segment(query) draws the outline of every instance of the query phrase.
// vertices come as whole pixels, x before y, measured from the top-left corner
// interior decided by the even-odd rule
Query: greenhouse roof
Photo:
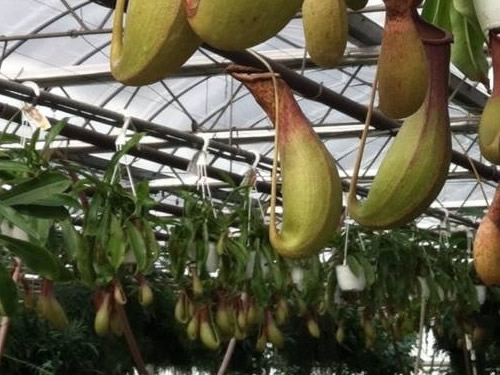
[[[204,46],[172,77],[149,86],[137,87],[124,86],[112,78],[109,68],[112,10],[93,1],[67,0],[2,0],[0,18],[0,47],[2,51],[0,76],[0,101],[3,105],[3,127],[23,101],[32,101],[33,90],[18,83],[34,80],[43,90],[37,105],[48,117],[58,119],[69,117],[69,124],[74,125],[55,145],[66,153],[68,158],[96,170],[104,169],[114,149],[114,139],[122,130],[124,116],[134,116],[130,128],[149,132],[143,143],[149,145],[131,159],[134,179],[149,179],[165,212],[176,215],[180,200],[171,190],[181,185],[196,186],[196,177],[185,170],[207,137],[210,141],[209,173],[213,198],[225,197],[226,183],[216,175],[221,170],[242,177],[254,162],[256,152],[261,156],[258,165],[260,198],[267,199],[273,153],[273,130],[269,119],[244,87],[224,73],[230,57],[238,62],[251,60],[252,56],[244,53],[220,54]],[[384,9],[382,1],[372,0],[363,11],[349,13],[350,36],[343,62],[338,69],[326,70],[317,68],[305,53],[302,21],[299,14],[274,38],[254,48],[260,54],[282,64],[282,69],[293,76],[296,97],[302,109],[337,161],[341,177],[348,183],[352,174],[364,117],[363,107],[368,104],[381,40]],[[446,185],[433,205],[432,214],[441,218],[448,209],[459,224],[472,225],[471,221],[459,219],[470,209],[484,208],[492,197],[498,176],[495,169],[481,156],[477,142],[478,117],[488,97],[485,88],[465,79],[456,69],[452,68],[449,104],[455,154]],[[362,186],[368,187],[395,133],[396,122],[379,116],[371,129],[360,173]],[[476,161],[476,169],[482,178],[479,184],[470,165],[470,159]]]

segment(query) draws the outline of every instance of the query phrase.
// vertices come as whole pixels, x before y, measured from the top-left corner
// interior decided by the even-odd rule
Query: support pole
[[[2,317],[0,329],[0,365],[2,359],[6,343],[9,328],[10,324],[10,317]],[[13,281],[16,285],[20,277],[21,265],[21,260],[18,258],[14,258],[14,268],[12,278]]]
[[[87,143],[105,150],[115,152],[115,138],[73,125],[67,124],[61,132],[61,135],[74,140],[78,140]],[[143,159],[185,170],[189,164],[188,160],[177,156],[168,154],[145,145],[140,145],[132,149],[129,154]],[[230,177],[237,184],[241,183],[244,177],[234,173],[221,170],[207,165],[207,176],[224,181],[226,177]],[[11,119],[19,112],[18,108],[5,104],[0,103],[0,118]],[[473,228],[477,228],[478,224],[466,218],[453,214],[449,214],[449,219],[453,221]],[[271,190],[270,184],[262,181],[257,181],[257,191],[269,194]],[[425,214],[442,219],[444,214],[441,210],[429,208]],[[357,194],[365,197],[368,193],[368,189],[357,186]],[[342,183],[343,191],[349,191],[350,184],[345,179]],[[49,122],[53,123],[58,120],[49,118]]]
[[[310,79],[299,74],[283,65],[268,59],[267,60],[275,72],[279,73],[291,88],[306,98],[319,102],[339,111],[363,123],[366,117],[367,111],[367,107],[327,88]],[[205,46],[205,48],[222,56],[233,61],[238,64],[250,66],[260,69],[266,69],[258,59],[246,51],[236,52],[218,50],[209,46]],[[378,111],[374,111],[372,117],[371,126],[379,130],[394,130],[400,128],[400,123],[387,117]],[[497,171],[496,167],[488,166],[477,161],[471,159],[481,177],[487,180],[498,182],[500,181],[500,175]],[[466,155],[454,150],[452,152],[452,162],[457,165],[466,169],[472,172],[472,168]]]

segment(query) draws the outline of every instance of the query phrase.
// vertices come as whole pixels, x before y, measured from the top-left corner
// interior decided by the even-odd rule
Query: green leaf
[[[471,22],[475,22],[477,19],[476,13],[473,1],[469,0],[453,0],[453,5],[456,11],[466,18]]]
[[[367,287],[371,286],[375,281],[375,275],[374,268],[367,259],[363,256],[359,256],[355,257],[357,258],[359,262],[363,269],[366,281]]]
[[[352,255],[348,255],[347,258],[347,265],[348,265],[350,269],[356,277],[360,277],[363,271],[363,268],[359,262],[356,258],[356,257]]]
[[[45,143],[43,148],[41,152],[41,154],[45,154],[49,149],[52,142],[60,133],[62,129],[63,129],[67,122],[66,119],[62,119],[64,120],[59,121],[54,125],[52,126],[50,130],[47,134],[45,139]]]
[[[153,229],[148,220],[146,218],[142,220],[147,252],[147,264],[146,269],[150,269],[153,265],[156,260],[157,260],[160,253],[160,249]]]
[[[422,16],[424,20],[444,29],[451,32],[452,28],[450,17],[450,10],[452,6],[452,0],[427,0],[424,4],[422,12]]]
[[[77,209],[82,208],[78,200],[66,194],[55,194],[53,195],[33,202],[33,204],[38,206],[59,207],[69,207]]]
[[[90,203],[90,205],[86,213],[84,220],[84,234],[88,236],[94,236],[98,233],[100,225],[99,215],[102,209],[104,198],[99,194],[94,196]]]
[[[144,207],[145,208],[150,208],[154,206],[155,202],[151,197],[149,191],[149,183],[146,179],[136,184],[135,189],[136,187],[136,191],[137,209],[136,214],[138,215],[142,214],[140,210]]]
[[[144,240],[141,233],[136,226],[129,221],[126,226],[127,230],[127,234],[128,242],[130,248],[135,256],[136,262],[137,271],[142,272],[145,268],[147,264],[146,253],[146,248]]]
[[[69,217],[69,212],[63,207],[37,206],[39,205],[17,205],[13,206],[18,212],[24,215],[31,216],[36,218],[47,219],[52,219],[63,220]]]
[[[3,312],[6,316],[10,316],[14,315],[17,309],[18,304],[17,289],[15,284],[12,279],[9,271],[4,265],[0,263],[0,311],[3,310]]]
[[[115,215],[111,215],[109,227],[109,235],[106,249],[108,258],[110,263],[116,271],[120,267],[124,259],[126,248],[126,243],[124,233],[121,224],[120,220]]]
[[[452,44],[451,57],[452,63],[470,80],[481,82],[488,86],[488,64],[486,55],[483,51],[484,41],[483,33],[471,24],[467,18],[462,15],[451,6],[450,11],[451,22],[453,27],[454,43]]]
[[[85,285],[90,286],[94,284],[96,277],[94,266],[94,250],[90,244],[88,238],[84,237],[82,239],[81,246],[77,250],[76,259],[76,263],[79,274],[80,279]]]
[[[60,277],[62,265],[59,262],[56,257],[45,248],[26,241],[19,240],[5,235],[0,235],[0,243],[2,244],[15,255],[19,257],[26,265],[29,268],[34,272],[47,279],[56,280]]]
[[[0,135],[0,144],[6,144],[19,143],[20,141],[20,137],[14,134],[10,134],[3,132]]]
[[[82,243],[82,239],[80,234],[75,228],[72,223],[70,219],[68,219],[61,222],[60,223],[62,233],[63,243],[64,249],[66,253],[71,261],[75,260],[79,251],[81,251]]]
[[[122,149],[114,154],[109,163],[104,177],[104,181],[111,182],[111,179],[114,173],[115,168],[119,162],[121,158],[137,145],[145,134],[146,133],[137,133],[128,141],[126,143],[122,148]]]
[[[39,241],[30,240],[32,241],[30,242],[36,243],[41,246],[47,246],[47,242],[49,238],[51,229],[52,229],[54,223],[52,219],[40,218],[31,218],[31,221],[33,226],[37,232],[38,233]]]
[[[28,154],[38,158],[39,156],[36,150],[36,146],[39,139],[40,133],[41,132],[40,128],[37,128],[33,133],[29,143],[26,145],[26,149],[28,152]]]
[[[9,160],[0,160],[0,170],[10,172],[23,173],[27,173],[31,171],[31,169],[25,164],[20,162]]]
[[[46,172],[34,178],[15,186],[11,190],[0,193],[0,201],[6,205],[33,204],[40,200],[46,199],[55,194],[63,193],[71,184],[71,180],[59,173],[51,172]]]
[[[104,285],[102,286],[109,284],[113,279],[115,277],[114,270],[110,264],[108,263],[103,263],[101,264],[95,264],[94,267],[96,271],[96,277],[95,282],[99,285]]]
[[[17,227],[28,235],[36,239],[39,239],[38,233],[32,226],[30,222],[23,216],[14,209],[10,207],[3,205],[0,201],[0,216],[4,217],[8,221],[13,225]]]

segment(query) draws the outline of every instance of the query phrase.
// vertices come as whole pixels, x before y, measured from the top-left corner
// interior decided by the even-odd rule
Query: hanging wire
[[[51,127],[50,123],[47,119],[36,107],[37,102],[40,95],[40,88],[35,82],[31,81],[27,81],[22,84],[33,90],[34,95],[32,103],[22,103],[20,108],[21,112],[21,131],[20,142],[21,146],[25,147],[27,140],[31,137],[33,133],[33,129],[47,130]]]
[[[129,116],[125,116],[124,123],[118,136],[115,141],[116,152],[122,151],[123,146],[127,143],[126,134],[129,127],[132,122],[132,118]],[[129,155],[125,154],[122,157],[130,184],[133,195],[135,197],[137,196],[134,182],[132,172],[131,174]],[[118,161],[116,166],[115,166],[111,180],[114,184],[120,165]]]
[[[241,186],[248,186],[248,193],[247,197],[248,207],[248,233],[251,229],[251,214],[252,212],[251,197],[253,193],[257,192],[256,185],[258,172],[257,167],[259,163],[261,158],[260,153],[255,151],[251,151],[255,156],[254,161],[250,169],[246,172],[244,177],[240,185]],[[264,217],[264,211],[259,198],[257,201],[261,212],[261,217]]]
[[[449,211],[445,208],[443,208],[443,212],[444,214],[443,218],[440,223],[439,228],[439,238],[440,248],[443,244],[445,248],[449,247],[450,226],[449,219]]]
[[[304,48],[304,52],[301,65],[300,75],[304,76],[305,72],[306,65],[307,59],[307,50],[308,49]]]
[[[369,127],[371,122],[378,84],[378,68],[377,68],[371,92],[369,104],[364,127],[361,138],[360,145],[357,155],[349,192],[346,201],[346,213],[345,217],[346,233],[346,238],[344,246],[344,265],[347,265],[347,255],[349,236],[349,198],[351,194],[357,194],[355,193],[360,168],[363,155],[364,147],[365,147],[368,134]]]
[[[489,207],[489,201],[484,188],[481,178],[473,161],[469,155],[466,149],[455,134],[453,132],[453,137],[454,139],[458,144],[464,154],[467,158],[472,169],[475,177],[481,190],[484,199],[486,203],[487,207]]]
[[[414,366],[414,375],[418,374],[418,372],[420,365],[421,354],[423,345],[423,341],[425,321],[427,298],[424,293],[421,293],[421,299],[420,314],[419,325],[417,353]]]
[[[203,145],[201,150],[195,153],[187,168],[187,172],[197,176],[196,185],[197,190],[201,191],[202,197],[204,200],[208,198],[211,199],[212,197],[210,188],[208,180],[207,168],[209,155],[208,152],[209,142],[209,138],[205,137],[201,137],[203,140]]]
[[[230,95],[229,116],[229,145],[232,146],[233,144],[233,130],[232,132],[233,126],[233,110],[234,90],[234,80],[230,79]],[[230,162],[230,164],[229,169],[231,173],[233,170],[233,160],[231,157]],[[260,159],[260,154],[259,156],[259,161]]]
[[[350,221],[350,219],[347,207],[347,203],[346,204],[346,210],[344,222],[345,224],[345,240],[344,244],[343,261],[343,265],[347,267],[347,260],[349,241]],[[346,201],[346,202],[348,201],[348,197]]]

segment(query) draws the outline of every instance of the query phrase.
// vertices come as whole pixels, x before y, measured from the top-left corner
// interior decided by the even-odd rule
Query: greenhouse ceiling
[[[242,85],[224,73],[229,62],[256,64],[255,58],[249,52],[225,53],[204,46],[172,77],[149,86],[137,87],[124,86],[112,78],[109,67],[112,16],[111,1],[45,0],[0,0],[0,104],[3,129],[23,102],[31,102],[34,98],[33,89],[20,83],[27,81],[35,81],[42,90],[36,106],[48,117],[55,119],[69,118],[69,126],[54,145],[71,159],[96,171],[104,169],[115,148],[115,137],[120,134],[126,116],[133,116],[129,129],[148,132],[140,152],[133,155],[132,172],[135,179],[147,178],[157,194],[158,203],[165,213],[177,214],[181,200],[171,192],[175,187],[186,185],[196,188],[196,177],[187,171],[189,164],[206,139],[210,139],[208,175],[214,199],[225,198],[227,186],[220,176],[220,171],[227,172],[238,182],[259,156],[258,165],[259,175],[256,198],[267,199],[272,161],[273,129],[269,119]],[[381,41],[384,10],[382,1],[370,0],[367,9],[349,14],[349,42],[343,61],[338,69],[326,70],[317,68],[306,54],[300,13],[275,37],[253,49],[278,64],[273,66],[290,84],[302,109],[335,158],[346,190],[351,177],[375,71]],[[449,106],[453,136],[453,160],[446,185],[428,213],[441,218],[449,209],[458,223],[472,225],[470,220],[461,220],[467,209],[484,208],[492,197],[498,177],[495,169],[481,156],[477,142],[478,117],[488,97],[486,89],[465,79],[457,69],[452,68]],[[399,124],[378,113],[373,119],[360,173],[362,186],[368,188]],[[482,179],[478,183],[471,162]]]

